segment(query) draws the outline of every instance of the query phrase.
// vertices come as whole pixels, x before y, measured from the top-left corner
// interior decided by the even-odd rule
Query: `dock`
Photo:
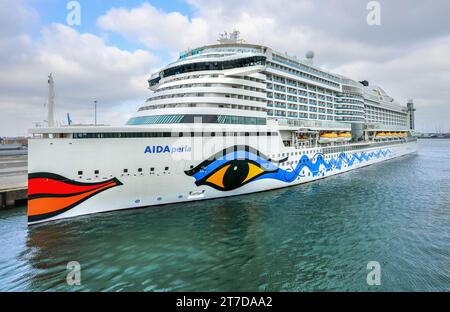
[[[16,202],[18,201],[27,199],[27,155],[9,155],[5,156],[0,156],[0,209],[3,209],[7,207],[15,206]]]

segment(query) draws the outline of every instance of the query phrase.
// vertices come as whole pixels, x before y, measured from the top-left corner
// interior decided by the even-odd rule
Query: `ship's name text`
[[[186,145],[182,146],[176,146],[162,145],[164,146],[158,145],[148,145],[150,146],[146,146],[144,153],[145,154],[149,153],[150,154],[171,153],[178,153],[191,152],[191,147]]]

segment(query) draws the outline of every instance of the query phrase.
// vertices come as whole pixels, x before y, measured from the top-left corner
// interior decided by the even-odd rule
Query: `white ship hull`
[[[148,138],[31,139],[29,143],[29,224],[109,211],[231,196],[275,189],[305,183],[408,154],[417,151],[417,142],[392,142],[388,145],[347,144],[323,154],[324,148],[297,149],[284,146],[278,136],[235,137],[229,143],[224,137]],[[232,148],[225,153],[228,157],[221,157],[223,149]],[[216,155],[214,160],[207,161],[212,155]]]
[[[414,135],[414,106],[411,100],[404,108],[379,87],[321,70],[313,64],[310,52],[307,61],[302,61],[264,46],[244,43],[237,39],[238,32],[234,32],[232,37],[219,40],[220,44],[208,45],[181,53],[179,58],[151,75],[148,84],[153,93],[123,127],[85,126],[53,127],[54,80],[49,76],[48,127],[31,130],[36,137],[29,142],[28,218],[29,224],[108,211],[238,195],[275,189],[305,183],[410,153],[416,150]],[[400,132],[405,138],[392,137]]]

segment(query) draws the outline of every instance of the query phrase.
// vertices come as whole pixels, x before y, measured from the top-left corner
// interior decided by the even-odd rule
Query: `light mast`
[[[54,99],[55,95],[54,90],[54,81],[52,75],[52,73],[50,73],[48,77],[49,90],[48,99],[48,115],[47,119],[48,123],[48,127],[54,127]]]

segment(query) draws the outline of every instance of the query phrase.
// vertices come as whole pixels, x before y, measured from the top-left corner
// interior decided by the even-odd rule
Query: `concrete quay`
[[[16,202],[27,199],[27,155],[9,155],[0,157],[0,210],[11,206],[15,206]]]

